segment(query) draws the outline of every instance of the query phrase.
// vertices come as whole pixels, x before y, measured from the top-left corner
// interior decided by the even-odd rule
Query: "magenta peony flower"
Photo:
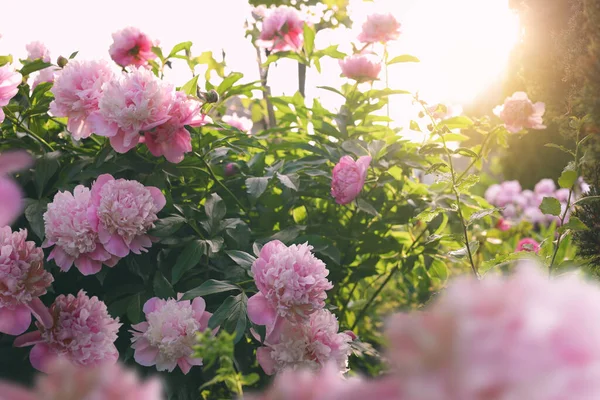
[[[0,123],[4,122],[5,116],[2,107],[6,106],[9,102],[18,92],[18,87],[22,81],[22,75],[14,70],[12,66],[8,64],[0,67]]]
[[[123,67],[129,66],[142,67],[148,66],[148,60],[153,60],[157,57],[152,51],[152,47],[158,46],[158,42],[153,41],[144,33],[137,28],[132,27],[128,27],[112,34],[113,44],[110,46],[109,53],[112,59],[119,65]]]
[[[363,43],[375,43],[377,42],[386,43],[392,40],[398,39],[400,35],[400,24],[392,14],[373,14],[368,16],[366,21],[362,26],[362,32],[358,35],[358,40]]]
[[[51,90],[54,95],[55,99],[50,106],[50,112],[56,117],[69,117],[67,128],[76,140],[89,137],[92,133],[93,129],[89,119],[91,114],[99,110],[99,102],[103,93],[103,87],[116,76],[114,71],[107,61],[85,61],[71,60],[57,75],[55,82]]]
[[[10,225],[21,213],[23,209],[23,194],[21,188],[12,180],[5,176],[14,172],[28,168],[32,163],[32,159],[26,151],[11,151],[9,152],[0,153],[0,198],[2,201],[0,204],[0,227]]]
[[[104,93],[99,103],[99,111],[90,116],[94,132],[99,135],[109,137],[111,145],[117,152],[124,153],[136,146],[140,140],[140,134],[165,123],[171,118],[170,112],[174,102],[175,93],[173,86],[160,80],[150,70],[134,68],[132,72],[110,82],[104,87]]]
[[[346,59],[338,61],[342,71],[342,75],[350,79],[356,80],[358,82],[365,82],[377,80],[381,69],[381,63],[373,56],[365,54],[357,54],[344,58]]]
[[[333,170],[333,176],[331,190],[331,194],[336,200],[337,204],[347,204],[353,201],[360,193],[364,185],[367,175],[369,165],[371,161],[371,156],[360,156],[356,162],[349,156],[343,156]]]
[[[34,41],[26,45],[26,49],[28,53],[27,61],[33,61],[39,59],[47,63],[51,62],[50,52],[48,48],[42,42],[38,41]]]
[[[510,133],[519,133],[523,128],[534,129],[545,129],[542,118],[545,111],[545,104],[541,102],[533,103],[529,99],[526,93],[522,92],[515,92],[512,96],[507,98],[503,105],[496,107],[493,112],[504,121],[505,126]]]
[[[46,291],[53,281],[52,275],[44,270],[43,260],[44,256],[42,249],[37,247],[33,241],[26,241],[27,235],[27,230],[21,230],[13,233],[9,226],[0,227],[0,332],[12,335],[19,335],[25,332],[31,324],[31,313],[33,312],[37,319],[48,328],[52,325],[52,318],[47,309],[39,299]]]
[[[152,245],[151,238],[147,235],[147,231],[154,227],[154,223],[158,218],[156,214],[166,205],[166,199],[159,189],[155,187],[146,187],[135,180],[115,179],[110,174],[104,174],[99,176],[92,186],[90,204],[87,213],[88,220],[93,230],[98,233],[98,239],[109,253],[118,257],[126,257],[130,251],[136,254],[147,251],[146,249]]]
[[[133,326],[132,347],[135,351],[134,355],[135,361],[144,366],[156,365],[158,371],[167,371],[172,372],[178,365],[184,374],[188,373],[193,366],[202,365],[202,359],[193,357],[194,352],[193,347],[196,343],[196,333],[208,330],[208,322],[212,314],[205,310],[205,302],[200,296],[191,301],[178,301],[174,299],[163,300],[155,297],[147,301],[144,305],[143,310],[146,316],[146,321]]]
[[[515,252],[527,251],[528,252],[533,252],[537,254],[540,248],[540,245],[535,239],[531,238],[524,238],[518,242]]]
[[[102,264],[112,267],[118,262],[119,258],[110,254],[99,241],[98,234],[88,220],[87,214],[91,198],[90,190],[79,184],[72,192],[58,192],[44,215],[46,239],[43,245],[44,248],[54,246],[48,257],[48,261],[54,259],[56,264],[63,271],[68,271],[74,263],[83,275],[95,274],[101,270]]]
[[[263,22],[262,30],[260,34],[258,44],[273,52],[284,51],[298,51],[302,48],[303,42],[303,36],[304,22],[297,10],[291,7],[285,6],[281,6],[269,11]]]
[[[164,155],[169,162],[178,163],[184,159],[184,154],[192,151],[191,136],[185,127],[186,125],[195,127],[204,125],[213,121],[209,117],[201,113],[201,103],[182,92],[176,92],[173,106],[169,113],[170,118],[165,123],[145,132],[143,141],[153,155],[158,157]]]
[[[242,131],[242,132],[251,133],[253,126],[252,120],[246,117],[240,116],[236,113],[232,115],[227,115],[223,116],[222,121],[227,124]]]
[[[117,333],[121,325],[118,318],[114,319],[109,315],[105,304],[96,297],[89,298],[84,291],[80,291],[76,297],[72,295],[59,295],[50,308],[50,312],[54,319],[52,327],[47,329],[40,323],[36,324],[39,330],[27,333],[15,339],[14,346],[19,347],[34,345],[30,353],[30,360],[33,367],[41,371],[47,372],[52,361],[59,357],[63,357],[76,365],[85,366],[98,365],[107,362],[115,363],[118,358],[118,352],[114,344],[117,337]]]

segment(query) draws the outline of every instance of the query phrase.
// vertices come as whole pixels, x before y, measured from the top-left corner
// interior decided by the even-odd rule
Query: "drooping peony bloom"
[[[184,159],[184,154],[192,151],[191,137],[185,126],[187,125],[195,127],[204,125],[213,121],[209,117],[201,113],[201,103],[182,92],[176,92],[173,106],[169,113],[170,119],[164,123],[144,133],[144,137],[143,141],[153,155],[158,157],[164,155],[169,162],[178,163]]]
[[[208,330],[208,322],[212,314],[206,311],[205,302],[200,296],[191,301],[178,301],[174,299],[165,300],[154,297],[145,303],[143,309],[146,317],[146,321],[132,326],[132,347],[135,351],[134,356],[135,361],[144,366],[151,366],[155,365],[158,371],[173,371],[178,365],[184,374],[188,373],[193,366],[202,365],[202,358],[193,358],[194,352],[193,347],[196,343],[196,333]]]
[[[3,199],[0,203],[0,227],[10,225],[19,216],[23,209],[23,194],[21,188],[12,180],[7,177],[7,175],[27,168],[34,162],[27,152],[23,151],[12,151],[8,152],[0,153],[0,199]]]
[[[50,112],[56,117],[68,117],[67,128],[76,140],[89,137],[93,131],[90,121],[90,115],[99,110],[99,103],[105,84],[115,78],[115,72],[108,62],[103,60],[97,61],[87,61],[71,60],[58,75],[51,90],[54,95],[55,99],[50,106]]]
[[[112,34],[113,44],[110,46],[109,53],[112,59],[119,65],[123,67],[129,66],[142,67],[148,66],[148,60],[153,60],[157,57],[152,51],[152,46],[158,46],[158,42],[153,41],[144,33],[137,28],[133,27],[128,27]]]
[[[538,253],[539,249],[540,249],[540,245],[535,239],[531,238],[524,238],[518,242],[517,246],[515,251],[517,252],[524,251]]]
[[[278,240],[273,240],[264,245],[259,256],[254,262],[251,268],[259,292],[248,300],[248,315],[251,321],[259,325],[275,326],[278,322],[277,316],[295,321],[305,320],[314,312],[324,307],[324,301],[327,296],[326,291],[333,287],[332,283],[326,278],[329,273],[324,263],[312,254],[312,246],[306,244],[286,246]]]
[[[90,204],[87,212],[88,220],[94,231],[98,232],[98,239],[109,253],[118,257],[126,257],[130,251],[136,254],[146,251],[152,244],[151,238],[147,235],[147,231],[154,227],[154,222],[158,219],[157,214],[166,204],[166,199],[160,190],[155,187],[147,187],[134,180],[119,179],[115,180],[110,174],[104,174],[99,176],[92,186]]]
[[[358,82],[365,82],[377,80],[380,72],[381,72],[381,64],[374,56],[366,54],[357,54],[344,58],[346,59],[338,61],[342,71],[342,75],[350,79],[356,80]]]
[[[173,86],[159,79],[149,70],[134,67],[132,73],[124,74],[119,79],[115,79],[107,84],[104,89],[104,93],[99,103],[99,111],[90,116],[94,132],[99,135],[109,137],[111,145],[117,152],[124,153],[136,146],[140,140],[140,134],[165,123],[171,118],[169,113],[174,103],[174,90]]]
[[[388,338],[390,345],[389,358],[396,373],[396,380],[405,392],[402,398],[423,400],[454,399],[526,399],[530,400],[567,399],[600,399],[600,344],[597,339],[600,334],[600,288],[573,275],[550,279],[538,267],[522,266],[512,278],[488,277],[481,281],[471,278],[459,278],[424,312],[395,315],[389,323]]]
[[[253,126],[252,120],[246,117],[242,116],[238,116],[235,112],[233,115],[227,115],[223,116],[222,121],[227,124],[242,131],[242,132],[251,133]]]
[[[268,11],[268,15],[264,18],[261,32],[259,38],[258,44],[273,52],[284,51],[297,51],[301,49],[303,44],[303,36],[304,22],[298,11],[292,7],[284,6],[280,6],[274,9]]]
[[[48,374],[39,374],[32,389],[28,389],[6,382],[0,381],[0,398],[4,400],[153,400],[163,400],[161,384],[157,378],[142,381],[134,371],[126,369],[119,364],[108,363],[82,368],[63,359],[58,359],[48,365]]]
[[[21,230],[13,233],[9,226],[0,227],[0,332],[12,335],[19,335],[25,332],[31,324],[31,313],[33,312],[37,319],[47,327],[51,326],[52,318],[47,309],[38,297],[44,295],[53,281],[52,275],[44,270],[43,260],[44,256],[42,249],[37,247],[33,241],[27,241],[27,230]]]
[[[371,161],[371,156],[365,156],[360,157],[355,162],[351,156],[343,156],[333,170],[333,176],[331,190],[331,194],[336,200],[337,204],[347,204],[353,201],[359,194],[362,190],[366,179],[369,165]]]
[[[398,39],[400,35],[400,24],[392,14],[373,14],[368,16],[366,21],[362,26],[362,32],[358,35],[358,40],[363,43],[375,43],[377,42],[386,43],[392,40]]]
[[[39,41],[35,41],[26,45],[26,49],[28,53],[27,61],[32,61],[40,59],[48,64],[51,60],[50,53],[49,49],[45,45],[45,44]]]
[[[63,357],[76,365],[85,366],[95,366],[106,362],[115,363],[118,358],[118,352],[114,344],[117,337],[117,333],[121,325],[118,318],[114,319],[109,315],[105,304],[96,297],[88,297],[84,291],[79,291],[78,296],[68,295],[59,295],[50,308],[50,312],[54,319],[52,327],[47,329],[39,323],[35,323],[39,330],[27,333],[15,339],[14,346],[19,347],[34,345],[30,353],[30,360],[33,367],[41,371],[46,372],[53,361],[58,357]]]
[[[523,128],[534,129],[545,129],[542,117],[545,111],[545,104],[541,102],[533,103],[524,92],[515,92],[512,96],[507,98],[503,105],[497,106],[494,110],[494,114],[502,119],[508,131],[512,133],[519,133]]]
[[[2,107],[6,106],[12,98],[16,95],[18,91],[18,87],[22,81],[22,75],[16,71],[10,64],[6,64],[0,68],[0,124],[4,121],[5,117],[4,110],[3,112]]]

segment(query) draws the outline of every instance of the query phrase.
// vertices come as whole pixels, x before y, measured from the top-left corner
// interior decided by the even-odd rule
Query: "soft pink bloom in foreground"
[[[355,162],[351,156],[343,156],[333,169],[332,178],[331,194],[336,200],[337,204],[347,204],[353,201],[360,193],[364,185],[367,175],[369,165],[371,161],[371,156],[365,156],[360,157]]]
[[[512,133],[519,133],[523,128],[534,129],[545,129],[542,117],[545,111],[545,104],[541,102],[533,103],[524,92],[515,92],[512,96],[507,98],[502,106],[497,106],[494,110],[494,114],[502,119],[508,131]]]
[[[21,230],[13,233],[9,226],[0,227],[0,332],[12,335],[19,335],[25,332],[31,324],[31,312],[45,325],[49,327],[52,323],[52,318],[39,298],[46,293],[48,287],[53,281],[52,275],[44,269],[44,255],[42,249],[37,247],[33,241],[27,241],[27,230]]]
[[[346,59],[338,61],[342,71],[342,75],[350,79],[356,80],[358,82],[366,82],[378,79],[379,74],[381,71],[381,64],[374,56],[366,54],[357,54],[344,58]]]
[[[517,252],[524,251],[538,253],[540,246],[540,245],[535,239],[531,238],[524,238],[518,242],[517,246],[515,251]]]
[[[201,332],[208,329],[208,322],[212,314],[206,311],[205,302],[200,296],[191,301],[178,301],[174,299],[165,300],[154,297],[145,303],[143,309],[146,317],[146,321],[132,326],[132,348],[135,349],[134,358],[138,363],[144,366],[151,366],[155,365],[158,371],[173,371],[178,365],[183,373],[187,374],[193,366],[202,365],[202,358],[193,358],[194,352],[193,347],[196,343],[196,333]]]
[[[182,92],[176,92],[173,106],[169,113],[170,119],[163,124],[151,130],[144,133],[144,142],[152,154],[157,157],[164,155],[167,160],[173,163],[180,163],[184,158],[184,154],[192,151],[191,137],[185,126],[197,127],[212,122],[209,117],[201,113],[201,103]]]
[[[291,50],[292,51],[297,51],[301,49],[303,44],[303,34],[304,22],[296,9],[286,6],[281,6],[269,11],[262,23],[262,30],[259,37],[259,45],[268,49],[274,52]]]
[[[124,74],[118,79],[114,79],[105,86],[103,95],[99,103],[99,111],[93,114],[90,118],[92,122],[93,129],[96,134],[110,138],[111,145],[118,153],[124,153],[135,147],[139,143],[141,134],[167,122],[171,117],[170,112],[174,102],[175,93],[173,86],[157,78],[150,70],[134,68],[131,73]]]
[[[14,345],[20,347],[34,345],[30,353],[30,360],[34,368],[46,372],[51,362],[58,357],[63,357],[75,364],[82,366],[92,366],[108,362],[115,363],[118,358],[118,352],[114,344],[120,326],[119,319],[114,319],[109,315],[105,304],[96,297],[88,297],[84,291],[80,291],[76,297],[72,295],[59,295],[50,308],[50,312],[54,319],[52,327],[47,329],[39,323],[35,323],[39,330],[30,332],[15,339]]]
[[[39,41],[35,41],[26,45],[26,49],[28,53],[27,60],[32,61],[39,59],[47,63],[51,61],[50,53],[49,49],[45,45],[45,44]]]
[[[72,60],[58,73],[51,91],[56,99],[50,104],[50,112],[56,117],[68,117],[67,128],[76,140],[89,137],[93,131],[89,118],[91,114],[98,111],[100,98],[102,97],[104,85],[116,77],[114,71],[108,62],[103,60],[97,61],[86,61]]]
[[[13,384],[0,382],[0,399],[7,400],[164,400],[160,381],[156,378],[142,381],[134,371],[126,369],[119,364],[109,363],[82,368],[63,359],[57,359],[48,366],[48,374],[39,374],[35,382],[35,386],[30,390]]]
[[[87,212],[88,221],[95,232],[98,232],[98,239],[109,253],[118,257],[126,257],[130,251],[136,254],[146,251],[152,244],[151,238],[147,235],[147,231],[154,227],[154,223],[158,218],[156,214],[166,205],[166,199],[159,189],[155,187],[147,187],[134,180],[119,179],[115,180],[109,173],[99,176],[92,186],[90,206]]]
[[[508,400],[517,399],[540,400],[588,400],[600,398],[600,318],[600,288],[573,275],[550,279],[538,266],[522,266],[512,277],[491,276],[479,281],[473,278],[459,278],[423,312],[397,315],[390,320],[388,338],[390,345],[389,358],[396,373],[397,382],[405,391],[406,399],[432,400],[447,399],[474,400],[487,399]]]
[[[112,59],[123,68],[130,65],[138,67],[147,66],[149,60],[153,60],[157,57],[152,51],[152,46],[158,46],[157,42],[153,41],[144,33],[137,28],[133,27],[129,27],[112,34],[113,44],[110,46],[109,53]]]
[[[6,106],[9,102],[18,92],[18,87],[22,81],[22,75],[16,71],[10,64],[6,64],[0,68],[0,123],[4,122],[5,116],[2,107]]]
[[[11,151],[9,152],[0,153],[0,199],[3,199],[0,203],[0,227],[10,225],[21,213],[23,209],[23,194],[21,188],[11,179],[6,175],[28,168],[33,162],[31,156],[25,151]]]
[[[253,127],[253,123],[251,119],[243,116],[239,116],[235,113],[232,115],[227,115],[223,116],[222,121],[227,124],[233,127],[238,129],[243,132],[250,133]]]
[[[373,14],[368,16],[366,21],[362,26],[362,32],[358,35],[358,40],[363,43],[373,43],[378,42],[385,43],[392,40],[398,39],[400,35],[400,24],[392,14]]]

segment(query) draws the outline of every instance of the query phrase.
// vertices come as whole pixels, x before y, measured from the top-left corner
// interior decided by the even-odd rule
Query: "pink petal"
[[[14,222],[21,213],[23,208],[22,190],[16,183],[9,179],[0,176],[0,199],[2,199],[0,206],[0,226],[8,226]]]
[[[103,186],[108,182],[114,180],[113,176],[109,174],[101,174],[96,180],[93,184],[91,190],[91,204],[96,205],[94,206],[99,206],[100,202],[100,193]],[[94,207],[94,214],[96,211]],[[90,212],[88,208],[88,213]],[[89,220],[89,213],[88,218]]]
[[[59,266],[62,271],[65,272],[69,271],[74,261],[74,258],[68,255],[59,247],[55,246],[49,255],[48,260],[54,259],[57,266]]]
[[[33,159],[26,151],[22,150],[12,151],[4,152],[0,154],[0,175],[5,175],[13,173],[18,171],[23,170],[29,167],[33,164]]]
[[[208,328],[209,321],[212,316],[212,313],[208,312],[205,311],[201,316],[199,320],[198,320],[200,325],[199,330],[203,331],[204,330]],[[216,330],[212,332],[215,334],[218,330],[218,328],[216,328]]]
[[[113,267],[117,265],[121,258],[120,258],[116,256],[112,256],[109,260],[105,260],[103,263],[107,266],[112,268]]]
[[[275,362],[271,356],[271,349],[267,347],[259,347],[256,351],[256,357],[259,364],[267,375],[273,375],[275,372]]]
[[[91,124],[88,124],[86,118],[70,117],[67,124],[67,129],[72,135],[73,139],[78,140],[89,137],[92,133],[92,128]]]
[[[159,211],[166,205],[166,199],[161,190],[155,187],[148,186],[147,188],[150,192],[155,204],[157,207]]]
[[[16,338],[13,343],[13,347],[24,347],[33,345],[39,343],[43,341],[40,331],[33,331],[22,335]]]
[[[0,382],[0,399],[5,400],[37,400],[38,398],[36,394],[18,386],[7,383]]]
[[[132,325],[131,324],[131,328],[140,332],[144,332],[148,329],[149,325],[147,321],[146,323],[145,321],[140,323]]]
[[[115,124],[112,124],[106,121],[99,112],[95,112],[88,116],[87,121],[91,125],[91,129],[98,135],[108,137],[114,137],[117,133],[119,129]]]
[[[128,246],[131,251],[136,254],[141,254],[141,252],[146,252],[148,247],[151,247],[152,243],[151,239],[146,235],[141,235],[135,237]]]
[[[81,255],[74,261],[75,265],[84,276],[93,275],[101,271],[102,266],[102,262],[98,261],[92,260],[85,255]]]
[[[184,375],[187,375],[189,372],[192,366],[192,365],[189,364],[185,358],[180,358],[177,362],[177,364],[180,368]]]
[[[35,297],[28,305],[29,309],[40,323],[47,329],[51,328],[54,322],[53,318],[48,309],[39,298]]]
[[[194,318],[199,321],[204,313],[206,309],[206,305],[205,300],[201,297],[197,297],[192,301],[191,305],[194,312]]]
[[[99,261],[106,261],[111,259],[112,258],[111,254],[106,251],[102,245],[98,244],[97,245],[93,252],[87,253],[85,255],[92,260]]]
[[[114,150],[119,153],[125,153],[134,148],[138,144],[140,136],[138,135],[131,137],[131,141],[127,143],[125,141],[125,135],[121,133],[117,135],[110,138],[110,143]]]
[[[127,256],[129,253],[129,249],[125,242],[119,235],[115,233],[111,236],[109,241],[104,244],[105,249],[110,253],[121,258]]]
[[[143,307],[143,311],[146,315],[156,310],[157,306],[163,301],[157,297],[150,298],[152,299],[147,300]]]
[[[49,371],[49,367],[52,363],[52,361],[58,357],[53,353],[49,346],[45,343],[38,343],[31,349],[29,358],[31,363],[34,368],[40,371],[48,373]]]
[[[24,305],[19,305],[13,309],[9,309],[4,307],[0,307],[0,332],[10,335],[21,335],[28,329],[31,323],[31,311]]]
[[[134,358],[137,363],[143,366],[151,366],[156,364],[156,359],[159,352],[159,349],[155,347],[146,347],[141,349],[137,349],[134,353]]]
[[[259,292],[253,296],[248,299],[247,308],[248,316],[251,321],[255,324],[260,325],[264,325],[268,326],[273,324],[275,320],[276,316],[276,310],[271,306],[266,298],[263,294]]]

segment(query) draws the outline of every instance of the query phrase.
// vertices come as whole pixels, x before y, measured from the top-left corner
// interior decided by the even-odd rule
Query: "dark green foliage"
[[[587,229],[575,231],[573,235],[574,242],[577,247],[577,252],[578,256],[589,262],[593,267],[596,274],[600,273],[600,196],[600,191],[597,185],[593,185],[587,194],[585,194],[575,208],[573,215],[584,223]]]

